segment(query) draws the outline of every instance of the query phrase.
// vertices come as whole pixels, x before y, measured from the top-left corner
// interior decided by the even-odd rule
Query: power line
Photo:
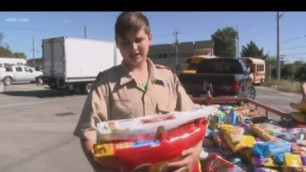
[[[300,46],[290,47],[284,48],[282,49],[288,50],[289,49],[293,49],[306,48],[306,44],[305,46]]]
[[[291,42],[301,38],[305,38],[306,36],[306,35],[301,35],[303,36],[297,36],[287,40],[282,43],[282,46],[287,44]]]
[[[261,24],[256,24],[258,27],[259,25],[259,27],[255,33],[252,37],[256,37],[260,35],[262,32],[262,31],[266,26],[269,22],[272,22],[270,21],[274,19],[273,18],[265,17],[265,19],[264,20],[260,20],[262,21]]]
[[[292,38],[283,42],[282,45],[284,45],[293,41],[300,38],[299,36]]]
[[[306,54],[306,52],[301,52],[303,53],[294,53],[288,54],[284,54],[285,56],[296,55],[301,55]]]

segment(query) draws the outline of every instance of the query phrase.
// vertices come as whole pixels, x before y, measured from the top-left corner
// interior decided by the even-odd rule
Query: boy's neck
[[[129,70],[131,71],[133,75],[135,80],[138,82],[142,83],[147,82],[148,77],[149,75],[148,66],[148,62],[145,60],[143,63],[138,66],[135,66]]]

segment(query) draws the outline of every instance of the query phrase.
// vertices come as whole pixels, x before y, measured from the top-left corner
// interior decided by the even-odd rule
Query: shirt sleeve
[[[84,105],[78,122],[73,134],[78,137],[83,139],[96,141],[97,139],[97,127],[96,127],[99,122],[107,120],[108,109],[109,103],[109,93],[107,85],[107,82],[97,82],[97,80],[94,84],[90,93],[87,97]]]

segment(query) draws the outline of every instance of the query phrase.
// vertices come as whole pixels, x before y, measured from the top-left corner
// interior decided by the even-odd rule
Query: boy
[[[93,154],[93,144],[100,142],[97,139],[96,124],[101,121],[140,117],[146,115],[164,113],[175,111],[183,111],[192,110],[194,105],[184,89],[179,82],[177,77],[172,71],[165,67],[160,65],[155,65],[147,56],[152,40],[152,36],[148,19],[141,12],[123,12],[118,16],[115,26],[115,37],[116,43],[123,57],[123,62],[119,65],[102,72],[98,75],[90,93],[87,98],[80,118],[74,134],[81,138],[81,144],[85,154],[93,167],[97,171],[116,171],[116,169],[108,169],[100,166],[94,159]],[[167,167],[180,171],[190,171],[198,160],[202,147],[201,140],[197,145],[182,152],[182,160],[175,162],[169,163]]]

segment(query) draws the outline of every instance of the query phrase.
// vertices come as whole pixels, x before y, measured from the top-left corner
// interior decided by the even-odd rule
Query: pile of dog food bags
[[[203,143],[203,150],[200,157],[202,165],[202,172],[220,171],[224,171],[228,172],[233,171],[255,171],[257,172],[276,171],[290,172],[295,171],[306,171],[306,128],[304,128],[299,125],[291,125],[290,127],[282,121],[278,120],[274,120],[262,115],[256,110],[252,110],[247,106],[215,105],[220,107],[217,113],[209,117],[209,124]]]

